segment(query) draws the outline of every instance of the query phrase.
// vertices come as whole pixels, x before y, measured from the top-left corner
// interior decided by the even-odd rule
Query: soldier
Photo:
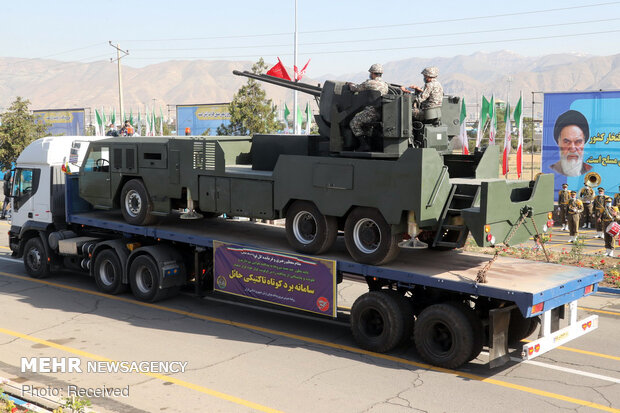
[[[359,151],[368,151],[371,149],[364,130],[367,124],[380,120],[381,116],[380,109],[373,106],[366,106],[363,110],[356,114],[350,122],[350,127],[353,134],[358,138],[360,145],[358,148]],[[353,92],[358,92],[368,90],[376,90],[380,92],[382,97],[389,92],[388,84],[382,79],[383,69],[382,64],[373,64],[369,69],[369,79],[359,85],[348,83],[349,88]]]
[[[568,218],[569,238],[568,242],[574,242],[578,236],[579,222],[580,216],[584,209],[583,204],[581,200],[577,199],[576,195],[576,191],[570,191],[570,198],[567,205],[568,209]]]
[[[620,209],[620,185],[619,188],[619,192],[614,195],[614,206],[619,207]]]
[[[568,183],[563,183],[562,186],[562,190],[559,191],[558,201],[559,209],[559,217],[562,224],[561,230],[568,230],[567,221],[567,216],[568,202],[570,198],[570,193],[568,189]]]
[[[598,187],[598,194],[595,198],[593,202],[593,206],[594,212],[596,219],[596,229],[597,233],[593,238],[603,238],[604,236],[603,230],[604,231],[602,222],[601,217],[605,209],[606,197],[603,192],[605,192],[603,187]]]
[[[425,86],[422,88],[413,84],[407,88],[402,85],[401,90],[406,93],[411,93],[411,89],[415,90],[418,93],[420,93],[419,97],[420,107],[418,108],[414,107],[412,113],[414,120],[425,120],[424,112],[430,109],[442,107],[443,97],[443,89],[441,85],[436,79],[439,73],[438,67],[431,66],[424,69],[421,73],[424,77]]]
[[[612,205],[612,198],[608,196],[605,199],[605,206],[603,212],[601,216],[602,226],[604,229],[604,236],[606,252],[605,255],[610,257],[614,256],[615,241],[614,236],[607,232],[607,228],[612,222],[616,222],[620,221],[620,216],[618,207]]]
[[[583,228],[591,228],[591,224],[594,219],[593,214],[593,207],[592,203],[594,199],[594,191],[590,186],[586,185],[579,191],[579,196],[581,200],[584,205],[583,222]]]

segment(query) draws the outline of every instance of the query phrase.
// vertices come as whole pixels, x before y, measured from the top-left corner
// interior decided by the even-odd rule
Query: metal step
[[[445,224],[441,227],[442,229],[455,230],[460,231],[466,229],[466,226],[464,225],[457,225]]]
[[[476,196],[475,195],[463,194],[456,194],[456,192],[453,196],[453,198],[466,199],[472,199]]]
[[[447,247],[458,248],[459,246],[459,244],[455,242],[448,242],[442,241],[438,241],[433,245],[443,247]]]

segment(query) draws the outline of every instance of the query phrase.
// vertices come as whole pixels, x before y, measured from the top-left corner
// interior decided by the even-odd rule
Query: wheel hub
[[[116,276],[114,268],[112,264],[109,260],[105,260],[105,262],[101,265],[100,270],[100,279],[103,284],[107,286],[111,286],[114,282]]]
[[[37,249],[31,249],[28,253],[27,257],[30,268],[31,268],[36,271],[37,270],[41,267],[41,255],[39,250]]]
[[[127,194],[125,198],[125,204],[126,208],[125,208],[127,212],[130,216],[135,217],[140,213],[141,209],[142,201],[140,196],[137,191],[131,189]]]
[[[360,219],[355,225],[354,230],[354,242],[359,250],[367,254],[375,252],[378,248],[381,242],[381,233],[376,222],[369,218]]]
[[[153,287],[153,276],[150,270],[146,266],[142,266],[138,269],[136,279],[136,284],[138,288],[142,293],[146,294],[150,293]]]
[[[315,219],[313,215],[306,211],[301,211],[295,215],[293,222],[293,232],[296,238],[300,243],[305,244],[309,244],[314,241],[317,233],[317,224]]]

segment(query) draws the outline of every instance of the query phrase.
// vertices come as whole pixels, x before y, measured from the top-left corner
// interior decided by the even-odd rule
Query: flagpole
[[[295,0],[295,10],[294,15],[295,19],[294,28],[295,28],[294,33],[294,68],[298,67],[297,66],[297,0]],[[294,133],[299,135],[298,126],[297,114],[298,108],[298,91],[294,89],[294,111],[293,109]],[[294,81],[297,82],[297,73],[294,73]]]

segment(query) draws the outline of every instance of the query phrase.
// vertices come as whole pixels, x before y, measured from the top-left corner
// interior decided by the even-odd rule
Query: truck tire
[[[521,313],[518,309],[513,309],[510,315],[510,319],[508,331],[508,345],[516,345],[522,340],[530,336],[536,329],[540,321],[540,317],[527,318],[523,317]]]
[[[122,282],[122,267],[118,256],[114,250],[110,249],[106,249],[97,254],[94,264],[93,273],[96,284],[99,290],[107,294],[116,295],[124,291],[126,286]]]
[[[476,359],[481,352],[483,348],[485,335],[484,332],[484,328],[481,320],[477,313],[470,307],[462,303],[457,303],[462,306],[465,314],[468,318],[472,327],[473,332],[474,336],[474,343],[472,347],[472,351],[469,356],[467,360],[468,362],[472,360]]]
[[[402,308],[399,304],[399,300],[395,295],[385,291],[370,291],[357,298],[351,310],[350,324],[353,337],[359,346],[364,349],[380,353],[390,351],[404,341],[407,325]]]
[[[353,259],[358,262],[373,265],[380,265],[385,264],[393,260],[397,255],[399,251],[398,243],[399,239],[398,234],[393,234],[390,226],[382,215],[377,209],[364,207],[357,207],[347,217],[344,230],[346,247]]]
[[[129,277],[130,285],[132,293],[138,300],[146,302],[155,302],[165,298],[168,294],[167,289],[160,289],[160,283],[159,270],[155,261],[149,255],[140,255],[134,259],[130,266]]]
[[[146,188],[141,180],[137,179],[131,179],[122,188],[120,200],[122,214],[126,222],[133,225],[145,226],[153,224],[157,218],[152,214],[153,204]]]
[[[466,314],[469,309],[458,303],[443,303],[429,306],[421,312],[416,321],[414,332],[414,341],[419,355],[427,362],[433,365],[446,368],[456,368],[469,361],[476,352],[478,344],[475,331],[476,326],[471,323],[472,318]]]
[[[48,277],[50,275],[50,271],[47,253],[41,240],[37,235],[35,237],[28,239],[24,247],[24,252],[23,257],[25,269],[30,277],[39,279]]]
[[[323,215],[312,202],[304,201],[295,201],[288,210],[286,216],[286,234],[288,242],[296,251],[307,254],[320,254],[329,250],[333,245],[336,239],[338,231],[337,221],[336,217]]]
[[[392,290],[387,290],[389,294],[393,295],[400,309],[403,319],[404,323],[403,332],[403,336],[399,344],[411,344],[413,337],[414,325],[415,321],[414,312],[413,306],[411,300],[402,293],[398,291]]]

